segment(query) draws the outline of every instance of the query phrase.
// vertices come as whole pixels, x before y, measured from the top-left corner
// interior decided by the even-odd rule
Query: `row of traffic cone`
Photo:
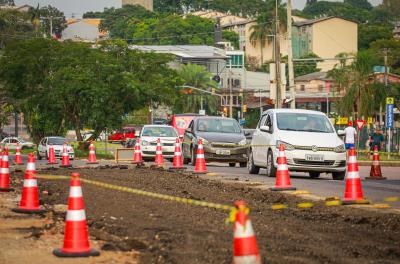
[[[201,174],[207,173],[206,165],[204,155],[204,149],[203,145],[202,140],[198,140],[198,145],[196,157],[196,162],[195,166],[194,173]],[[175,147],[173,161],[173,165],[169,170],[175,171],[184,170],[187,168],[183,166],[182,154],[180,140],[176,138]],[[164,160],[161,143],[160,139],[157,139],[157,143],[155,161],[155,166],[160,167],[164,167]],[[140,141],[141,140],[137,139],[134,149],[134,158],[131,164],[135,164],[142,165],[144,162],[141,153]]]

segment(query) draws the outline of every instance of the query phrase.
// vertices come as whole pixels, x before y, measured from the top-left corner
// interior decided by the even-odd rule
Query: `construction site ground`
[[[17,192],[0,194],[0,263],[184,263],[232,263],[232,224],[227,224],[225,220],[229,215],[228,211],[214,209],[147,197],[121,191],[104,188],[86,183],[82,184],[91,241],[93,247],[101,251],[101,256],[84,259],[59,259],[52,255],[52,249],[62,246],[64,222],[69,186],[68,180],[51,180],[39,179],[41,203],[49,210],[44,216],[21,215],[10,211],[18,202],[23,179],[23,173],[12,173],[12,183]],[[255,185],[236,182],[226,182],[204,179],[194,175],[174,173],[146,168],[126,168],[117,166],[113,168],[79,169],[69,170],[63,169],[39,173],[46,174],[69,175],[72,171],[81,173],[82,178],[153,192],[198,200],[232,205],[235,200],[245,200],[252,211],[250,215],[264,263],[400,263],[400,214],[389,210],[377,210],[340,206],[326,207],[323,202],[314,202],[313,208],[298,208],[296,204],[307,201],[290,194],[273,192],[259,188]],[[288,205],[288,209],[272,210],[271,205],[281,203]]]

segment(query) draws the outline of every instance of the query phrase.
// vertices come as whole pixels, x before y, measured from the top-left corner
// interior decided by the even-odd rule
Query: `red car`
[[[128,139],[134,139],[135,137],[135,128],[131,127],[124,127],[122,130],[118,130],[108,136],[108,140],[111,141],[115,141],[124,142]]]

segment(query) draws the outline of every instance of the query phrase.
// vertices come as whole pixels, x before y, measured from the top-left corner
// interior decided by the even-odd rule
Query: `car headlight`
[[[202,140],[203,145],[205,145],[209,143],[207,140],[201,137],[198,137],[198,140]]]
[[[295,149],[293,145],[290,144],[283,141],[277,140],[276,144],[276,148],[279,149],[280,145],[283,144],[285,149],[286,150],[288,151],[293,150]]]
[[[246,139],[242,139],[244,140],[241,140],[238,144],[242,146],[246,145],[247,142]]]
[[[142,146],[146,146],[150,145],[150,142],[146,141],[147,140],[142,140],[141,143]]]
[[[334,151],[338,153],[342,153],[346,151],[345,149],[345,145],[343,144],[340,145],[334,148]]]

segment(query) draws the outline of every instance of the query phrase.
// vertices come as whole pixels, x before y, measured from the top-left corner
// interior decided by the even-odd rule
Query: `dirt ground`
[[[326,207],[321,203],[309,209],[298,209],[295,205],[303,200],[288,194],[276,193],[237,183],[224,183],[206,180],[194,176],[147,169],[78,169],[83,178],[165,194],[232,205],[235,200],[246,200],[251,210],[251,217],[264,263],[400,263],[400,215],[382,211],[363,210],[351,207]],[[226,224],[227,212],[140,196],[124,192],[106,189],[83,183],[83,190],[90,234],[95,247],[101,250],[106,259],[116,253],[120,259],[114,258],[114,263],[134,263],[138,251],[139,263],[232,263],[232,225]],[[15,234],[23,231],[23,244],[28,247],[45,243],[43,252],[40,256],[51,255],[51,240],[57,238],[56,246],[61,246],[64,212],[59,208],[65,208],[69,187],[67,180],[40,180],[41,202],[51,210],[44,218],[29,216],[30,222],[18,227],[18,222],[29,217],[16,215],[7,211],[8,205],[2,197],[1,211],[8,212],[0,214],[1,222],[0,229],[13,230],[12,236],[4,240],[4,231],[0,232],[0,248],[13,248],[8,243],[15,243],[14,252],[4,254],[0,250],[0,263],[15,263],[10,261],[12,254],[18,254],[20,240]],[[273,203],[284,203],[289,205],[290,209],[282,210],[270,210]],[[13,174],[13,180],[19,190],[22,173]],[[72,170],[58,170],[50,174],[68,175]],[[15,203],[15,194],[5,194]],[[53,257],[45,257],[49,264],[53,260],[58,261]],[[97,264],[100,259],[91,258]]]

